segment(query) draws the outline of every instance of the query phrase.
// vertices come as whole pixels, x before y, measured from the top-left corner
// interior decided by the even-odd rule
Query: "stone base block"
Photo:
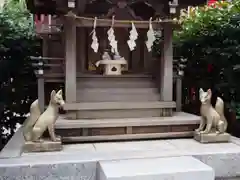
[[[201,143],[218,143],[229,142],[230,140],[230,135],[228,133],[218,134],[214,133],[206,134],[202,134],[198,132],[195,132],[194,134],[194,138],[195,140],[200,142]]]
[[[214,170],[200,161],[192,157],[183,156],[181,157],[172,157],[149,159],[138,159],[111,161],[100,161],[99,164],[100,167],[98,173],[99,180],[134,180],[139,179],[144,180],[163,179],[186,180],[214,180],[215,177]]]
[[[42,142],[30,142],[32,141],[25,142],[24,146],[23,147],[23,152],[27,153],[32,152],[46,152],[57,151],[61,151],[63,149],[61,140],[54,142],[50,140],[45,140]]]

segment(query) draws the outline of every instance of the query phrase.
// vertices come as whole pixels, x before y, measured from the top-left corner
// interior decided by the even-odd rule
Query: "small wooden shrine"
[[[38,72],[37,70],[39,102],[43,110],[45,106],[46,98],[53,88],[58,89],[62,85],[65,89],[65,96],[66,104],[64,108],[65,112],[56,123],[56,130],[62,137],[64,142],[124,139],[134,139],[168,137],[181,137],[192,136],[192,132],[197,126],[196,117],[179,112],[181,108],[181,80],[174,68],[172,40],[173,30],[179,26],[173,18],[179,14],[178,0],[169,1],[147,0],[65,0],[28,0],[27,4],[30,11],[35,14],[36,31],[43,40],[43,52],[41,57],[32,57],[33,60],[37,60]],[[152,58],[152,47],[157,33],[160,38],[161,58]]]

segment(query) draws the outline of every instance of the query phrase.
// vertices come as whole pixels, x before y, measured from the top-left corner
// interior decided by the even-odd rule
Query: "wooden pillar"
[[[160,80],[161,78],[160,85],[161,100],[164,101],[172,101],[173,99],[172,95],[173,93],[173,51],[172,42],[173,30],[171,24],[166,24],[165,23],[163,32],[164,38],[162,51],[161,64],[161,75]]]
[[[44,112],[45,108],[45,83],[43,75],[44,74],[43,63],[44,62],[39,62],[39,69],[37,73],[38,81],[38,100],[41,113],[42,112]],[[48,41],[47,37],[43,37],[42,42],[43,42],[42,47],[42,53],[43,59],[48,56]]]
[[[45,91],[44,84],[45,83],[44,80],[43,75],[40,75],[39,73],[38,78],[38,100],[40,111],[43,113],[45,109],[45,94],[44,89]],[[40,69],[39,71],[41,71]]]
[[[182,105],[182,80],[180,76],[178,76],[176,80],[176,111],[179,112],[181,111]]]
[[[76,28],[75,24],[71,18],[66,17],[64,24],[65,38],[65,62],[66,66],[65,77],[65,93],[66,103],[75,103],[76,101],[76,56]]]
[[[77,68],[79,68],[79,72],[84,73],[86,71],[85,66],[86,68],[85,62],[86,64],[86,45],[85,47],[86,41],[85,43],[86,39],[86,34],[85,30],[87,30],[83,27],[81,27],[76,30],[78,30],[77,35],[77,48],[78,46],[77,57],[78,57],[77,60],[78,61],[77,64]]]

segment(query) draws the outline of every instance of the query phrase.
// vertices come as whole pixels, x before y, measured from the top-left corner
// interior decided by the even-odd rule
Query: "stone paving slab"
[[[0,159],[0,174],[8,175],[12,177],[11,170],[18,169],[22,169],[22,174],[29,172],[27,171],[33,167],[44,168],[48,167],[49,171],[53,171],[56,173],[59,169],[59,171],[68,164],[70,168],[80,169],[78,167],[85,167],[92,166],[92,171],[96,170],[96,166],[97,162],[104,160],[140,159],[145,158],[177,157],[180,156],[193,156],[214,169],[217,178],[233,178],[240,177],[240,140],[236,138],[232,138],[232,142],[227,143],[209,144],[202,144],[191,139],[182,139],[166,140],[148,141],[128,142],[106,143],[102,143],[69,145],[65,145],[63,151],[59,152],[32,153],[24,154],[19,157]]]
[[[144,180],[165,179],[184,180],[214,180],[215,176],[213,169],[200,161],[192,157],[188,156],[181,156],[183,157],[152,158],[152,159],[148,158],[144,159],[135,159],[112,161],[100,161],[98,170],[99,172],[98,176],[100,180],[135,180],[139,179]]]
[[[4,147],[0,153],[0,159],[5,158],[15,158],[21,156],[22,150],[22,146],[24,145],[25,141],[23,135],[23,129],[21,126],[9,141],[5,147]]]
[[[165,151],[172,150],[176,150],[176,147],[166,141],[153,140],[149,140],[147,141],[141,141],[123,142],[105,143],[95,143],[94,146],[95,147],[97,152],[101,152],[105,151],[106,152],[110,152],[115,151],[113,152],[120,151],[144,151],[157,150],[162,151],[167,150]]]
[[[186,154],[192,155],[195,154],[204,154],[221,153],[229,153],[240,152],[240,145],[237,144],[233,142],[225,143],[215,143],[203,144],[194,140],[195,139],[175,139],[171,140],[167,140],[165,141],[172,145],[177,149],[184,152]]]

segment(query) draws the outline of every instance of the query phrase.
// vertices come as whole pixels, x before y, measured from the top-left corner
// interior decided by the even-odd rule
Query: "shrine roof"
[[[135,9],[135,14],[145,16],[145,14],[150,14],[147,16],[151,16],[151,13],[155,13],[155,12],[159,13],[169,11],[169,2],[173,2],[173,0],[160,0],[162,1],[156,0],[114,0],[26,0],[27,6],[31,13],[38,14],[65,14],[72,8],[68,6],[71,4],[76,8],[74,8],[77,12],[77,14],[85,15],[91,13],[89,14],[94,14],[94,13],[107,15],[113,9],[117,6],[122,6],[121,9],[124,6],[127,6],[127,8]],[[197,5],[201,4],[206,3],[206,0],[175,0],[179,5]],[[150,17],[146,17],[146,19]]]

